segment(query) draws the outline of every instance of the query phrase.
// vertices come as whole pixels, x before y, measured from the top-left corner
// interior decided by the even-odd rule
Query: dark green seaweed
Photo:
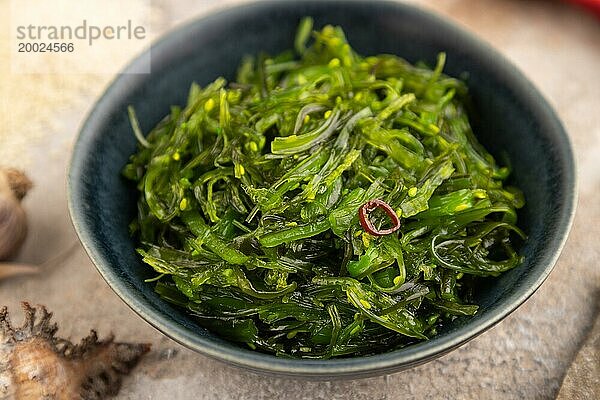
[[[446,55],[440,53],[436,66],[412,65],[395,55],[361,56],[352,50],[339,27],[328,26],[313,32],[311,18],[301,22],[293,50],[274,56],[247,57],[242,63],[235,83],[221,78],[204,87],[192,83],[186,107],[176,107],[144,138],[132,107],[128,111],[140,147],[123,171],[126,177],[136,182],[140,193],[137,218],[130,228],[139,241],[139,254],[157,273],[156,290],[164,299],[187,309],[200,324],[226,338],[258,350],[288,357],[321,358],[375,354],[431,338],[452,319],[477,313],[477,305],[468,303],[477,278],[495,276],[523,262],[515,247],[514,239],[526,237],[516,225],[516,210],[525,204],[520,190],[503,185],[509,174],[475,139],[464,105],[468,95],[466,84],[442,73]],[[401,228],[391,235],[375,236],[363,231],[357,214],[361,206],[372,199],[384,200],[401,219]],[[373,211],[369,217],[375,226],[385,228],[390,223],[384,212]]]

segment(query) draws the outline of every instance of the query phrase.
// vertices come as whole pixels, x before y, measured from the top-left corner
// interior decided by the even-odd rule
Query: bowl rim
[[[305,378],[326,378],[371,376],[408,368],[424,363],[449,352],[486,331],[513,312],[537,290],[550,274],[564,246],[573,222],[578,195],[577,168],[571,141],[557,115],[542,95],[517,67],[489,45],[453,22],[431,11],[408,4],[384,0],[372,1],[378,6],[394,7],[407,10],[431,21],[458,35],[479,53],[492,55],[498,63],[498,69],[520,87],[519,95],[534,98],[536,107],[553,123],[556,139],[560,144],[560,156],[565,162],[565,181],[568,190],[563,191],[563,205],[556,220],[556,232],[548,250],[535,263],[546,266],[527,290],[504,297],[504,307],[496,307],[482,315],[473,327],[468,323],[442,336],[390,352],[368,356],[323,360],[301,359],[286,359],[240,347],[229,346],[197,334],[168,318],[165,313],[153,307],[151,303],[120,278],[119,273],[111,266],[103,255],[92,230],[86,223],[85,207],[78,197],[85,179],[80,172],[88,154],[93,150],[95,134],[104,124],[101,115],[110,108],[110,99],[121,96],[131,85],[144,80],[144,75],[134,73],[140,63],[146,62],[150,51],[159,53],[183,36],[196,25],[215,18],[227,18],[230,13],[239,13],[257,8],[286,7],[286,3],[273,0],[264,0],[238,5],[222,7],[165,33],[146,50],[127,65],[123,71],[117,75],[89,112],[81,128],[72,153],[67,179],[68,207],[72,222],[81,243],[100,274],[116,294],[136,313],[160,332],[186,347],[209,357],[257,372]],[[302,0],[292,2],[296,4],[335,3],[341,6],[345,3],[358,3],[358,0]]]

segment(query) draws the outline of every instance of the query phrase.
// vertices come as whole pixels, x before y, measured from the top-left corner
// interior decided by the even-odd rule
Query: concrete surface
[[[391,399],[414,398],[483,399],[549,399],[555,396],[565,372],[598,312],[600,296],[600,250],[597,241],[600,236],[600,80],[600,21],[576,8],[553,1],[487,0],[445,0],[436,2],[410,1],[448,17],[489,42],[518,66],[541,90],[560,115],[575,146],[579,170],[580,198],[575,224],[565,249],[553,273],[544,285],[528,302],[495,328],[441,359],[405,372],[373,379],[337,382],[307,382],[254,375],[193,353],[161,335],[128,309],[102,280],[77,242],[67,212],[65,182],[66,167],[71,146],[83,119],[112,77],[104,75],[11,75],[7,66],[9,54],[5,29],[0,40],[0,163],[23,167],[37,184],[25,201],[31,221],[31,233],[18,260],[40,263],[73,248],[64,261],[47,266],[43,275],[0,282],[0,304],[9,306],[17,320],[21,315],[18,304],[23,300],[47,305],[61,325],[60,334],[77,340],[94,327],[103,335],[113,331],[119,340],[152,342],[153,350],[125,382],[118,399]],[[179,1],[153,0],[153,36],[229,2],[183,0]],[[6,26],[6,0],[0,2],[0,26]]]

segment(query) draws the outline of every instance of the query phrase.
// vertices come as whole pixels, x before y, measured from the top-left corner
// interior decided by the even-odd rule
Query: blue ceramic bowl
[[[572,148],[558,118],[532,84],[503,57],[467,33],[431,14],[406,5],[380,1],[284,1],[258,3],[217,12],[172,32],[151,46],[151,74],[131,74],[150,54],[146,53],[135,60],[116,79],[97,103],[84,124],[74,150],[69,175],[69,197],[71,217],[82,243],[104,279],[131,308],[149,323],[174,340],[205,355],[256,371],[284,375],[322,378],[371,376],[405,369],[438,357],[456,348],[498,323],[526,300],[549,275],[565,241],[573,217],[576,186]],[[143,264],[134,250],[135,244],[128,232],[128,225],[135,215],[137,193],[119,174],[137,145],[127,119],[127,105],[134,105],[145,132],[167,114],[171,104],[184,104],[190,83],[194,81],[204,84],[221,75],[231,79],[243,55],[265,51],[272,54],[291,47],[298,21],[306,15],[314,17],[315,25],[333,24],[342,26],[351,44],[363,55],[394,53],[414,62],[422,60],[434,65],[438,51],[447,52],[447,74],[465,77],[474,101],[475,132],[482,143],[497,157],[507,156],[512,163],[514,183],[524,190],[527,204],[518,217],[529,237],[521,252],[526,256],[524,264],[483,285],[475,298],[481,308],[477,315],[468,319],[458,319],[433,339],[407,348],[373,356],[328,360],[291,360],[260,353],[226,341],[199,326],[182,310],[160,299],[146,279],[156,275]]]

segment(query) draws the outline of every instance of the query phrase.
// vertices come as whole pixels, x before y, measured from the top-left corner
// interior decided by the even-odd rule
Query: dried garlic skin
[[[27,220],[25,212],[21,205],[21,201],[25,196],[32,186],[31,182],[23,172],[9,168],[0,168],[0,260],[5,260],[14,256],[21,247],[27,235]]]
[[[52,314],[43,306],[33,307],[24,302],[25,322],[19,327],[12,327],[6,307],[0,310],[0,398],[20,400],[41,399],[64,400],[80,399],[89,400],[100,400],[117,394],[120,388],[123,375],[127,375],[135,366],[143,355],[151,349],[149,344],[114,343],[112,336],[100,342],[94,330],[77,345],[67,340],[57,337],[58,325],[51,321]]]

